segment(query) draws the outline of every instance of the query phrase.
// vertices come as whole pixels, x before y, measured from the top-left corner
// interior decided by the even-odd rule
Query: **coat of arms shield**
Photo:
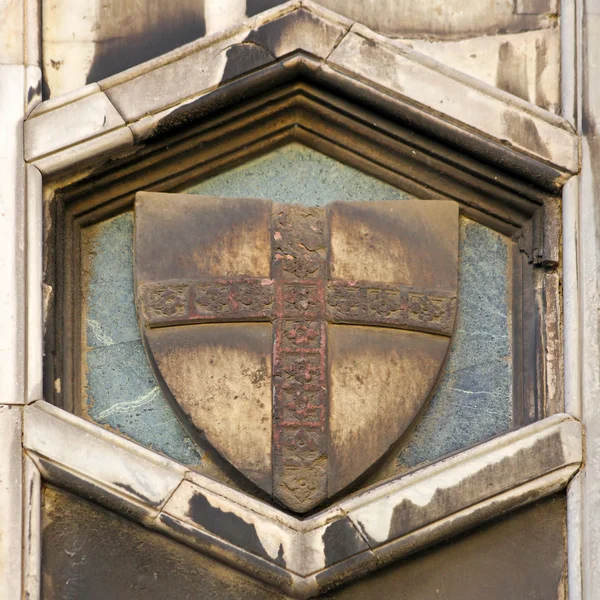
[[[323,208],[279,204],[263,199],[237,199],[156,193],[137,193],[135,209],[135,271],[138,315],[147,351],[160,384],[190,433],[204,437],[226,460],[278,502],[297,512],[306,512],[346,488],[378,461],[410,426],[433,393],[448,352],[456,315],[458,267],[458,207],[453,201],[419,201],[334,202]]]

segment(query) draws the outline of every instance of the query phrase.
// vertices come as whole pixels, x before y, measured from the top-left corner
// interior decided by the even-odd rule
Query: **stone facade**
[[[597,396],[600,392],[599,187],[595,174],[600,157],[600,92],[593,68],[600,62],[600,7],[596,0],[485,0],[467,8],[462,1],[233,0],[173,3],[131,2],[0,0],[0,130],[7,133],[0,156],[0,277],[4,291],[0,300],[0,598],[102,598],[108,588],[93,588],[95,576],[118,568],[101,557],[114,528],[126,528],[131,538],[119,541],[123,561],[141,577],[132,587],[125,571],[112,581],[114,597],[159,597],[174,586],[187,598],[201,577],[215,597],[352,598],[367,594],[391,598],[400,587],[420,599],[442,591],[450,597],[547,597],[593,600],[600,588],[600,526],[595,518],[600,442]],[[131,215],[133,196],[141,189],[225,196],[254,188],[258,198],[323,206],[332,199],[375,200],[442,198],[460,204],[458,330],[429,411],[374,471],[323,509],[302,520],[269,502],[262,491],[242,482],[202,443],[194,444],[170,413],[146,363],[133,307]],[[511,538],[534,563],[537,577],[505,579],[479,575],[459,585],[461,571],[478,569],[475,556],[485,554],[500,571],[517,569],[492,552]],[[129,545],[133,539],[147,546],[159,584],[146,583],[147,563]],[[98,567],[83,569],[69,546],[80,541]],[[164,312],[164,294],[149,298],[170,319],[179,308],[175,289]],[[122,278],[118,300],[111,305],[93,294],[111,294],[110,277]],[[432,545],[476,527],[480,529],[432,551]],[[197,302],[210,313],[215,301],[200,289]],[[118,313],[114,330],[104,328],[109,305]],[[65,514],[96,524],[93,532],[83,530]],[[297,154],[281,176],[272,177],[290,152]],[[70,301],[81,284],[86,306]],[[73,572],[83,587],[63,587]],[[108,243],[102,228],[119,228]],[[312,164],[302,177],[301,161]]]

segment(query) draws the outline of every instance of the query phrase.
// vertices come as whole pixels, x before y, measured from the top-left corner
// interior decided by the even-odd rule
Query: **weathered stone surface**
[[[75,5],[64,2],[42,2],[42,20],[44,24],[43,51],[45,78],[45,95],[54,97],[129,68],[192,41],[206,34],[202,5],[193,0],[184,0],[169,8],[158,0],[149,0],[141,6],[131,2],[102,5],[86,0]]]
[[[308,147],[298,143],[291,143],[256,159],[188,187],[185,193],[211,196],[263,198],[275,202],[319,206],[335,201],[400,200],[412,198],[407,193],[389,184]]]
[[[333,472],[329,483],[331,492],[349,485],[358,473],[377,460],[396,440],[399,432],[407,429],[412,420],[409,415],[418,413],[429,396],[422,390],[432,390],[449,346],[449,340],[439,336],[429,336],[378,329],[331,326],[329,334],[331,342],[329,357],[331,385],[329,429],[331,437]],[[410,288],[433,290],[429,295],[409,293],[407,298],[409,317],[419,315],[431,325],[449,317],[447,333],[453,333],[454,310],[450,309],[439,292],[453,293],[457,286],[458,244],[458,213],[456,205],[446,202],[429,201],[393,203],[389,202],[331,204],[331,245],[330,256],[332,277],[349,281],[373,280],[388,283],[397,282]],[[370,317],[376,324],[394,309],[394,292],[369,290],[366,299],[376,310]],[[360,298],[343,299],[357,312]]]
[[[549,14],[556,13],[558,9],[557,4],[557,0],[515,0],[515,12],[518,14]]]
[[[246,17],[246,0],[224,0],[221,2],[204,2],[204,9],[203,14],[207,36],[208,35],[228,29],[243,21]],[[198,15],[201,16],[202,11],[198,9]]]
[[[564,380],[564,365],[561,350],[563,343],[563,336],[561,312],[561,279],[559,274],[555,272],[547,273],[542,282],[543,313],[545,322],[544,351],[547,358],[544,364],[544,369],[543,373],[546,399],[545,414],[552,414],[565,411],[564,392],[563,384]]]
[[[81,475],[99,486],[140,504],[157,509],[162,506],[183,478],[185,469],[173,462],[135,444],[127,441],[83,420],[44,402],[40,401],[29,406],[25,416],[23,446],[40,457],[48,459],[46,470],[58,469],[69,473],[74,477]]]
[[[24,52],[25,45],[23,37],[25,32],[25,2],[21,1],[13,1],[0,3],[0,36],[3,40],[0,46],[0,65],[22,65],[25,57]]]
[[[557,27],[535,31],[502,35],[468,38],[455,41],[408,39],[399,40],[404,44],[440,62],[547,110],[558,113],[560,105],[560,32]]]
[[[156,594],[170,595],[175,586],[181,598],[196,597],[199,580],[204,593],[218,594],[218,598],[284,599],[280,593],[187,548],[55,488],[45,487],[44,492],[44,598],[67,598],[84,589],[86,598],[103,599],[109,592],[113,598],[146,599],[150,588]],[[559,600],[565,561],[564,538],[565,503],[561,496],[555,496],[460,539],[419,555],[401,565],[386,569],[373,577],[338,591],[331,592],[325,597],[353,600],[370,596],[374,591],[385,600],[397,599],[399,593],[410,591],[411,597],[426,600],[436,596],[436,588],[472,600],[479,600],[482,589],[493,598],[504,599],[507,592],[517,599],[534,593],[543,598]],[[535,576],[522,566],[524,562],[536,565]],[[508,567],[515,575],[507,580],[505,571]],[[492,567],[482,569],[482,559]],[[472,577],[464,578],[467,571]]]
[[[35,166],[45,175],[50,175],[71,169],[76,165],[82,166],[105,161],[119,154],[126,154],[133,144],[133,135],[129,127],[121,127],[103,135],[86,140],[81,143],[64,148],[57,152],[39,158],[34,161]]]
[[[24,530],[23,515],[23,472],[24,468],[21,447],[22,425],[22,414],[19,407],[3,405],[0,409],[0,580],[2,595],[8,598],[20,598],[22,589],[21,570],[23,565],[22,558],[22,535]]]
[[[2,174],[0,181],[0,284],[5,292],[0,295],[0,383],[2,390],[2,404],[21,404],[25,402],[26,352],[25,326],[26,312],[25,282],[26,264],[25,244],[26,236],[26,169],[23,157],[22,123],[24,116],[24,105],[23,92],[25,84],[25,67],[21,65],[0,65],[0,128],[3,133],[3,141],[0,153],[0,170]],[[8,12],[19,7],[20,3],[2,4]],[[0,19],[0,32],[3,25]]]
[[[264,16],[256,24],[250,20],[246,27],[231,30],[198,43],[195,52],[188,49],[177,52],[167,60],[157,60],[154,68],[147,68],[137,76],[125,81],[118,77],[101,81],[100,86],[128,122],[133,122],[149,114],[156,113],[187,98],[199,95],[251,70],[268,65],[293,52],[301,52],[320,57],[327,57],[350,26],[343,27],[304,9],[290,10],[286,8]]]
[[[98,85],[94,83],[75,90],[63,96],[38,104],[30,114],[25,126],[25,158],[30,161],[35,161],[35,166],[44,174],[51,174],[79,164],[91,161],[101,161],[105,155],[117,153],[133,144],[133,134],[116,110],[104,94],[100,92]],[[37,91],[30,88],[31,101],[35,102]],[[72,125],[66,125],[72,117]]]
[[[578,439],[580,432],[580,424],[565,415],[556,415],[532,425],[442,461],[430,467],[379,486],[353,499],[342,501],[340,505],[368,539],[380,544],[386,539],[399,537],[419,528],[423,524],[439,520],[443,514],[453,514],[461,508],[470,506],[518,486],[517,481],[528,481],[534,478],[533,472],[551,473],[558,465],[579,463],[581,452]],[[379,499],[377,512],[362,506],[366,499]],[[421,476],[426,472],[432,475],[432,486],[421,485]],[[457,510],[451,509],[454,502]]]
[[[600,302],[598,274],[600,270],[600,190],[597,166],[600,159],[600,81],[597,76],[597,66],[600,62],[600,14],[595,4],[586,3],[582,10],[569,15],[579,23],[565,30],[564,94],[566,115],[573,116],[581,135],[582,157],[582,170],[577,182],[565,192],[563,208],[570,228],[563,230],[565,248],[568,252],[568,266],[565,272],[570,289],[562,288],[565,299],[565,312],[570,311],[565,337],[569,335],[565,379],[567,383],[566,400],[568,409],[581,416],[586,432],[586,464],[584,473],[574,484],[569,500],[570,523],[569,546],[569,574],[572,578],[569,593],[575,597],[579,594],[587,600],[592,599],[600,587],[600,572],[597,568],[597,558],[600,551],[600,523],[595,517],[600,496],[600,406],[597,401],[600,391]]]
[[[27,66],[25,69],[25,83],[27,92],[26,97],[25,116],[29,115],[34,108],[42,101],[42,75],[40,67],[36,66]]]
[[[31,116],[39,116],[45,113],[62,108],[68,104],[81,100],[89,96],[96,94],[100,91],[99,87],[97,83],[90,83],[77,88],[76,88],[54,98],[47,99],[45,98],[43,103],[39,106],[37,106]]]
[[[566,567],[565,534],[566,503],[563,495],[559,495],[517,512],[462,537],[420,554],[402,563],[382,570],[374,576],[325,596],[332,600],[360,600],[376,597],[380,600],[396,600],[401,597],[416,600],[431,600],[435,598],[460,598],[464,600],[495,600],[537,598],[548,600],[562,600],[565,596],[565,571]]]
[[[45,486],[43,520],[43,597],[48,600],[65,600],[69,598],[85,598],[89,600],[147,600],[151,598],[166,598],[191,599],[199,596],[230,600],[245,598],[249,600],[284,600],[284,595],[216,561],[94,505],[55,488]]]
[[[294,577],[291,587],[294,596],[306,596],[306,590],[312,590],[309,595],[316,593],[315,574],[334,566],[343,565],[347,560],[360,555],[360,561],[373,565],[374,560],[364,539],[343,512],[334,507],[305,520],[297,519],[249,496],[237,493],[219,483],[194,473],[190,473],[185,477],[190,483],[181,486],[164,508],[162,513],[190,526],[187,534],[191,540],[195,531],[210,535],[230,546],[230,550],[237,548],[253,555],[260,560],[268,561],[299,577]],[[160,529],[171,532],[167,519],[161,518]],[[200,500],[205,511],[193,510]]]
[[[144,511],[131,512],[127,502],[109,503],[117,511],[201,550],[205,553],[299,598],[307,598],[342,584],[507,511],[562,490],[581,464],[582,454],[581,426],[568,415],[556,415],[498,438],[420,471],[358,494],[319,514],[304,520],[294,518],[271,506],[200,475],[188,473],[182,484],[173,486],[159,513],[154,498],[138,495],[137,503],[154,517],[150,521]],[[85,448],[88,465],[93,459],[111,464],[135,466],[137,489],[155,479],[147,467],[152,454],[80,419],[38,403],[25,407],[25,444],[35,462],[42,466],[45,480],[50,483],[67,483],[71,489],[82,490],[91,501],[107,504],[104,490],[112,489],[117,497],[130,501],[136,490],[122,484],[118,490],[114,482],[115,468],[81,468],[76,458],[66,457],[64,448],[53,440],[60,438],[71,447]],[[182,470],[175,462],[153,455],[162,468],[162,482],[167,472],[180,479]]]
[[[330,450],[332,463],[329,483],[330,494],[349,485],[360,472],[376,462],[398,439],[398,433],[408,429],[415,414],[421,410],[429,396],[422,391],[433,389],[449,346],[449,340],[441,336],[395,331],[382,328],[351,327],[333,325],[330,329],[330,399],[329,416]]]
[[[84,309],[83,346],[90,349],[111,346],[139,339],[139,330],[135,313],[128,304],[133,288],[133,218],[129,215],[123,215],[83,229],[81,235],[82,269],[82,289],[85,300]]]
[[[105,94],[101,92],[99,87],[95,85],[96,93],[92,93],[80,99],[50,111],[33,112],[25,125],[25,157],[30,161],[64,148],[110,132],[121,127],[125,126],[125,122]],[[65,127],[65,119],[72,119],[75,127]]]
[[[27,354],[27,388],[26,393],[27,403],[43,398],[42,386],[43,376],[43,306],[42,291],[43,269],[42,265],[43,257],[43,213],[42,180],[41,173],[34,167],[28,164],[26,173],[27,189]]]
[[[304,512],[346,487],[383,455],[411,423],[431,393],[448,348],[456,310],[458,243],[458,207],[447,201],[332,204],[325,210],[294,205],[271,205],[268,201],[142,193],[136,202],[136,276],[138,312],[151,360],[167,389],[176,412],[185,414],[184,423],[198,436],[204,433],[217,451],[266,492],[294,510]],[[388,332],[376,333],[367,328],[327,327],[328,322],[386,327]],[[246,320],[273,321],[273,334],[269,325],[232,323]],[[363,442],[359,458],[346,441]],[[365,358],[351,352],[357,347],[370,348]],[[388,412],[400,413],[396,420],[387,419]],[[377,423],[378,437],[369,433]]]
[[[192,0],[185,0],[169,7],[152,0],[146,2],[141,12],[131,0],[100,7],[90,0],[79,2],[75,8],[65,1],[53,2],[46,0],[42,3],[44,24],[43,47],[46,95],[56,96],[77,88],[88,82],[100,80],[202,37],[236,26],[261,12],[285,4],[279,0],[206,0],[202,6]],[[393,37],[423,37],[445,39],[486,36],[493,45],[493,35],[503,32],[515,32],[552,28],[553,20],[548,16],[555,12],[554,3],[548,0],[519,0],[515,6],[514,0],[483,0],[466,11],[460,0],[441,3],[437,0],[427,0],[418,4],[407,0],[375,0],[366,4],[360,0],[321,0],[319,4],[367,26],[379,33]]]
[[[514,14],[514,0],[482,0],[466,10],[462,0],[452,0],[445,2],[430,0],[416,4],[407,0],[380,0],[366,4],[357,1],[333,0],[321,0],[321,4],[373,29],[379,33],[393,37],[408,35],[412,37],[433,37],[446,38],[496,34],[505,31],[521,31],[527,29],[536,29],[551,26],[551,20],[547,18],[551,11],[542,6],[534,13],[539,17],[526,20]],[[252,2],[266,4],[268,0],[249,0]]]
[[[205,459],[202,452],[185,433],[164,397],[148,362],[141,341],[138,340],[94,348],[87,353],[83,395],[85,399],[84,413],[98,423],[115,428],[123,434],[186,465],[195,466]]]
[[[443,376],[427,410],[415,428],[406,438],[401,448],[390,456],[389,463],[373,478],[372,482],[414,468],[418,465],[441,457],[510,429],[512,425],[512,351],[510,319],[512,296],[510,281],[511,262],[510,243],[505,237],[464,217],[460,224],[460,256],[458,309],[454,336]]]
[[[269,324],[253,323],[249,324],[212,324],[197,326],[186,325],[175,328],[158,328],[145,333],[158,369],[174,398],[194,427],[205,434],[216,449],[257,485],[270,492],[272,463],[271,458],[272,415],[271,394],[271,372],[272,333]]]
[[[199,279],[199,275],[223,278],[237,276],[269,278],[271,266],[271,246],[270,233],[271,203],[263,200],[241,199],[234,201],[224,198],[206,198],[199,212],[197,197],[191,196],[143,193],[136,196],[136,250],[143,259],[136,261],[136,280],[138,285],[153,281]],[[184,235],[188,230],[182,230],[182,215],[195,240]],[[150,230],[153,236],[145,235]]]
[[[39,597],[41,581],[41,556],[42,552],[41,525],[42,502],[41,493],[41,475],[34,462],[30,457],[24,456],[24,474],[23,547],[23,587],[24,597],[28,600],[35,600]]]
[[[299,543],[300,534],[286,525],[275,522],[268,516],[249,510],[245,510],[238,504],[186,481],[178,489],[163,509],[163,513],[189,524],[230,543],[235,547],[299,574],[313,562],[299,553],[294,556],[295,550],[294,546]],[[314,570],[319,570],[323,565],[314,566]]]
[[[458,206],[452,202],[430,200],[425,202],[407,202],[333,203],[329,211],[331,222],[331,274],[333,279],[352,281],[373,281],[425,289],[452,292],[456,289],[458,269],[457,261],[458,235]]]
[[[240,503],[238,498],[227,498],[200,487],[196,484],[185,482],[178,489],[161,512],[231,546],[229,550],[252,554],[260,560],[268,562],[296,575],[306,578],[363,553],[368,553],[369,547],[359,532],[347,517],[338,512],[328,511],[327,519],[313,518],[304,523],[292,518],[281,518],[267,505],[255,506],[250,511]],[[168,519],[161,518],[162,528],[168,532]]]
[[[328,59],[328,64],[364,81],[371,81],[382,86],[391,96],[408,98],[412,101],[444,114],[447,118],[465,123],[493,138],[505,140],[512,146],[540,159],[563,165],[573,173],[578,169],[578,150],[572,143],[573,135],[567,126],[557,127],[558,123],[534,108],[521,105],[510,97],[494,93],[473,81],[469,86],[466,77],[424,59],[404,46],[391,42],[363,27],[355,25],[352,30],[340,43]]]
[[[82,261],[84,304],[82,308],[82,412],[97,422],[110,427],[147,446],[187,465],[199,465],[201,453],[185,433],[159,388],[142,346],[135,310],[133,272],[133,215],[127,213],[82,230]],[[207,457],[202,456],[202,464],[206,466]]]
[[[150,285],[154,282],[195,279],[199,276],[231,277],[241,275],[245,277],[269,277],[271,248],[269,225],[271,216],[270,202],[249,200],[234,206],[225,199],[215,199],[205,205],[205,211],[198,211],[195,197],[179,197],[180,203],[173,206],[174,196],[162,195],[162,202],[154,202],[152,195],[141,194],[137,205],[136,222],[137,284],[144,287],[144,318],[151,323],[156,317],[187,322],[187,310],[196,311],[210,320],[215,320],[213,313],[228,307],[230,290],[214,281],[186,286],[155,288]],[[172,338],[183,330],[159,329],[148,332],[148,340],[163,377],[196,431],[204,431],[217,450],[230,461],[234,455],[242,459],[238,467],[257,485],[270,489],[271,456],[269,451],[271,436],[271,329],[266,325],[254,325],[249,329],[239,326],[214,325],[208,328],[185,328],[183,348]],[[184,210],[191,238],[182,231],[177,210]],[[184,352],[190,353],[190,363],[181,370]],[[194,303],[188,305],[188,293],[194,293]],[[236,345],[246,350],[242,358],[236,350]]]
[[[227,36],[188,56],[184,56],[175,61],[166,61],[130,80],[111,86],[111,81],[102,81],[101,85],[110,99],[128,122],[133,122],[148,114],[152,114],[208,89],[214,89],[221,81],[227,65],[227,56],[230,46],[243,43],[245,32],[237,32],[232,36]],[[252,66],[256,67],[261,66],[273,60],[267,53],[260,55],[258,63]],[[140,103],[135,98],[143,99]]]
[[[489,161],[489,144],[495,142],[493,154],[502,165],[508,159],[529,177],[538,175],[557,184],[558,175],[546,163],[557,166],[560,171],[575,172],[578,166],[578,148],[570,126],[563,120],[462,74],[415,52],[358,24],[352,25],[342,17],[309,3],[292,2],[262,14],[239,27],[191,44],[122,74],[100,82],[101,87],[136,135],[137,143],[149,136],[156,127],[193,120],[233,98],[226,83],[247,75],[236,83],[236,94],[256,93],[259,73],[272,81],[293,77],[300,65],[352,96],[362,97],[365,85],[372,90],[371,96],[386,105],[397,118],[409,116],[414,123],[414,110],[422,126],[435,128],[441,136],[449,136],[472,149],[474,143]],[[134,139],[116,130],[110,135],[106,134],[93,142],[88,138],[56,158],[47,157],[35,164],[44,172],[52,172],[89,159],[92,153],[120,152]],[[300,53],[304,58],[291,71],[289,56]],[[510,58],[511,48],[507,45],[500,49]],[[28,137],[28,144],[37,138],[34,130]],[[531,157],[539,163],[532,171]],[[465,109],[466,96],[469,108]]]

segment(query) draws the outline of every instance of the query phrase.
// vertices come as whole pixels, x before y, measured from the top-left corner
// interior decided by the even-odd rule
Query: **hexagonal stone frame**
[[[311,598],[376,570],[388,564],[505,513],[563,490],[582,464],[582,436],[580,423],[566,414],[558,414],[476,446],[407,475],[394,478],[353,495],[307,519],[300,519],[225,485],[191,471],[177,463],[40,400],[24,408],[22,428],[23,446],[26,453],[26,566],[32,598],[39,597],[41,530],[41,481],[51,483],[105,507],[158,532],[182,542],[299,599]],[[0,430],[7,441],[21,434],[20,419],[11,426],[7,408],[0,409]],[[18,442],[15,453],[22,451]]]
[[[560,189],[579,168],[578,138],[566,120],[443,65],[305,0],[289,2],[230,30],[201,39],[123,73],[39,105],[25,122],[25,153],[31,172],[41,172],[48,206],[58,214],[47,234],[61,243],[52,258],[70,257],[78,227],[128,207],[136,189],[172,190],[199,176],[218,172],[291,140],[302,141],[421,197],[448,197],[459,201],[465,214],[519,241],[521,306],[515,314],[517,328],[535,327],[520,342],[521,359],[530,363],[517,374],[519,425],[532,424],[407,475],[360,492],[303,522],[74,416],[73,396],[55,394],[54,381],[76,382],[76,353],[46,364],[46,396],[67,412],[39,400],[23,409],[0,408],[4,463],[0,472],[9,481],[22,464],[21,430],[25,446],[26,500],[24,585],[32,598],[39,596],[39,498],[42,479],[62,486],[210,554],[300,598],[313,596],[494,516],[563,489],[581,464],[581,430],[576,420],[561,414],[560,324],[545,317],[556,314],[560,303],[558,274],[549,272],[534,291],[532,266],[554,267],[559,261]],[[217,527],[220,513],[232,513],[255,534],[231,538]],[[49,304],[60,338],[76,314],[68,300]],[[48,277],[63,299],[73,297],[72,272],[59,270]],[[393,510],[403,502],[413,507],[398,529]],[[31,188],[31,206],[38,206],[41,184]],[[452,509],[440,510],[440,497],[450,498]],[[31,244],[41,243],[41,233],[32,230]],[[484,474],[493,472],[497,469],[492,490]],[[535,341],[540,340],[543,359],[535,355]],[[61,337],[56,346],[61,353],[69,338]]]

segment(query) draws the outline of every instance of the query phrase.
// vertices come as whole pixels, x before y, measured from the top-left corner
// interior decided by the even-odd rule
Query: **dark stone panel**
[[[367,544],[347,517],[333,522],[326,529],[322,537],[325,555],[325,565],[328,567],[346,558],[360,553],[369,548]]]
[[[240,547],[258,556],[268,559],[271,558],[263,546],[257,534],[255,526],[246,522],[240,517],[230,512],[224,511],[211,505],[202,493],[196,492],[190,501],[188,515],[197,524],[204,529],[213,533],[226,540],[230,540]],[[285,567],[285,561],[282,556],[278,561],[279,565]]]
[[[57,488],[44,487],[42,566],[42,600],[115,600],[158,599],[283,600],[287,597],[230,568],[195,551]],[[566,553],[565,541],[566,521],[566,500],[564,495],[557,495],[385,569],[356,583],[319,597],[331,600],[428,600],[439,598],[450,600],[561,600],[565,597]]]
[[[566,529],[566,501],[564,495],[559,495],[526,508],[466,535],[390,567],[353,585],[327,594],[321,597],[333,600],[434,600],[561,600],[565,597],[566,565],[565,533]]]
[[[42,600],[163,600],[205,599],[226,600],[283,600],[284,596],[237,572],[180,544],[56,488],[46,487],[44,491],[42,565]]]
[[[206,27],[204,16],[204,0],[190,6],[180,6],[176,3],[171,3],[167,11],[153,4],[144,7],[136,19],[123,20],[117,3],[108,3],[101,15],[99,26],[105,37],[96,43],[94,57],[87,78],[87,83],[95,82],[157,57],[205,35]],[[153,7],[160,12],[160,20],[156,21],[151,14]],[[139,32],[132,32],[132,20],[137,24]]]
[[[246,15],[249,17],[254,16],[264,11],[274,7],[282,3],[280,0],[246,0]]]

